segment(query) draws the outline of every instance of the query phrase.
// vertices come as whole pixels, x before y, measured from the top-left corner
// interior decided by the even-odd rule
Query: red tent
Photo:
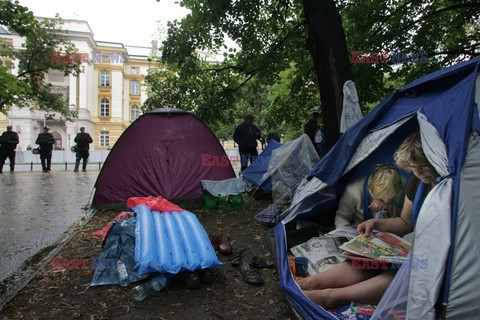
[[[96,182],[92,206],[96,207],[124,203],[129,197],[154,196],[161,196],[170,200],[175,200],[197,198],[201,198],[201,187],[200,180],[221,180],[236,177],[229,161],[217,161],[227,157],[224,150],[215,136],[197,117],[181,109],[160,108],[146,113],[133,122],[121,136],[108,156]]]

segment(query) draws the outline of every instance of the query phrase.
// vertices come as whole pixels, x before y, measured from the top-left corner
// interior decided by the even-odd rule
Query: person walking
[[[39,152],[42,166],[42,172],[51,172],[51,162],[53,146],[55,142],[53,135],[49,131],[49,127],[45,125],[43,133],[38,134],[38,136],[36,140],[36,144],[38,144],[40,148]]]
[[[88,133],[85,133],[85,128],[81,126],[80,130],[81,132],[77,134],[77,135],[73,141],[77,144],[76,159],[75,167],[74,172],[78,172],[79,170],[80,160],[84,159],[83,160],[82,167],[82,171],[86,173],[86,167],[88,162],[89,154],[89,144],[94,142],[93,141],[91,137]]]
[[[240,157],[241,161],[241,171],[245,170],[248,166],[248,165],[252,163],[258,155],[257,148],[257,139],[261,139],[261,132],[253,123],[254,118],[251,114],[244,117],[244,123],[240,124],[235,130],[233,137],[239,148]]]
[[[0,174],[2,173],[4,164],[6,159],[9,158],[10,164],[10,172],[13,173],[15,165],[15,156],[16,152],[15,151],[16,147],[19,142],[19,138],[17,132],[13,131],[13,126],[9,125],[6,132],[3,132],[0,138]]]

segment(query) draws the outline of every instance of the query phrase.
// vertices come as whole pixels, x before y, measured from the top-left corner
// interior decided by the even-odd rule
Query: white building
[[[103,150],[109,149],[116,141],[129,124],[139,116],[141,104],[148,98],[142,85],[144,75],[149,71],[152,48],[148,47],[129,46],[118,43],[95,41],[93,33],[87,21],[71,19],[64,21],[63,29],[68,30],[68,37],[82,55],[84,71],[78,76],[72,75],[65,77],[61,71],[51,70],[46,76],[46,81],[52,84],[55,91],[64,94],[68,99],[70,104],[78,113],[78,119],[74,122],[67,121],[58,114],[46,114],[42,111],[31,111],[28,106],[23,108],[13,107],[7,116],[0,115],[0,132],[5,130],[7,125],[13,125],[14,129],[19,134],[20,140],[17,150],[25,150],[29,145],[36,148],[35,141],[37,136],[42,130],[44,124],[48,125],[56,141],[56,149],[68,149],[74,145],[74,139],[80,127],[84,126],[94,140],[92,149]],[[20,48],[24,39],[17,34],[11,33],[0,27],[0,37],[12,43],[15,48]],[[52,54],[52,59],[61,59],[62,55]]]

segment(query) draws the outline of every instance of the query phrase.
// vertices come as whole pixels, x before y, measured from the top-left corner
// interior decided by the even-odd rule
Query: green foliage
[[[252,113],[256,118],[256,122],[265,134],[272,130],[276,131],[292,125],[299,126],[287,117],[280,119],[272,118],[273,113],[268,110],[274,103],[272,99],[277,99],[276,105],[280,108],[287,108],[286,102],[292,101],[293,93],[288,97],[279,97],[270,86],[281,80],[279,71],[290,69],[291,65],[312,66],[311,60],[305,48],[306,31],[303,20],[297,7],[288,1],[281,2],[261,1],[213,1],[202,0],[181,2],[193,12],[181,21],[170,22],[167,40],[163,44],[163,50],[159,70],[153,72],[145,79],[151,94],[143,109],[148,110],[158,107],[178,107],[192,111],[210,126],[218,135],[231,137],[234,126],[241,122],[245,114]],[[212,60],[205,52],[213,53],[216,61]],[[290,108],[295,109],[298,105],[292,104]]]
[[[299,135],[312,107],[320,109],[320,102],[313,62],[306,48],[307,31],[304,19],[302,2],[298,0],[185,0],[180,3],[192,12],[180,21],[169,22],[168,36],[164,42],[160,62],[161,68],[147,77],[146,82],[152,94],[144,109],[159,107],[178,107],[192,111],[210,126],[221,137],[229,138],[234,128],[248,112],[254,114],[257,123],[265,135],[270,131],[275,131],[290,139]],[[397,65],[386,63],[366,63],[352,64],[353,80],[356,84],[363,112],[367,112],[385,97],[414,79],[441,68],[478,55],[480,51],[479,35],[480,27],[480,2],[473,0],[428,0],[424,1],[406,0],[336,0],[341,17],[349,51],[360,51],[366,53],[381,52],[428,53],[428,62]],[[222,59],[212,60],[205,52],[221,55]]]
[[[375,105],[386,96],[410,82],[424,75],[453,64],[467,60],[480,54],[480,2],[469,0],[429,0],[425,1],[403,0],[376,1],[364,0],[341,0],[338,4],[342,17],[349,51],[360,51],[364,53],[382,52],[391,54],[398,52],[415,54],[426,53],[428,57],[428,63],[389,64],[385,63],[360,63],[352,65],[354,79],[363,106]]]
[[[47,19],[40,21],[35,20],[33,13],[25,7],[19,5],[18,1],[0,0],[0,23],[25,38],[21,49],[16,49],[4,39],[0,40],[0,82],[2,89],[0,96],[0,112],[5,113],[14,105],[55,112],[59,112],[68,119],[74,118],[76,114],[70,107],[62,94],[49,92],[51,85],[45,82],[45,75],[50,69],[62,71],[66,75],[72,74],[76,75],[81,72],[80,61],[68,61],[56,63],[52,63],[52,51],[61,51],[70,56],[77,53],[75,46],[62,35],[67,32],[61,28],[62,21],[58,16],[54,19]],[[15,59],[19,62],[16,75],[11,73]]]

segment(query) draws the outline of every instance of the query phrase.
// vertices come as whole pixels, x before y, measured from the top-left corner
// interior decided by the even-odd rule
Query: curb
[[[56,247],[47,254],[41,261],[24,271],[20,270],[16,272],[1,283],[1,287],[5,285],[5,294],[0,297],[0,312],[2,311],[4,306],[14,298],[36,275],[39,271],[43,270],[48,263],[50,263],[51,259],[57,255],[84,227],[98,211],[92,208],[87,209],[83,209],[85,216],[78,220],[79,224],[69,233],[51,245]],[[24,265],[33,259],[35,255],[24,262]]]

